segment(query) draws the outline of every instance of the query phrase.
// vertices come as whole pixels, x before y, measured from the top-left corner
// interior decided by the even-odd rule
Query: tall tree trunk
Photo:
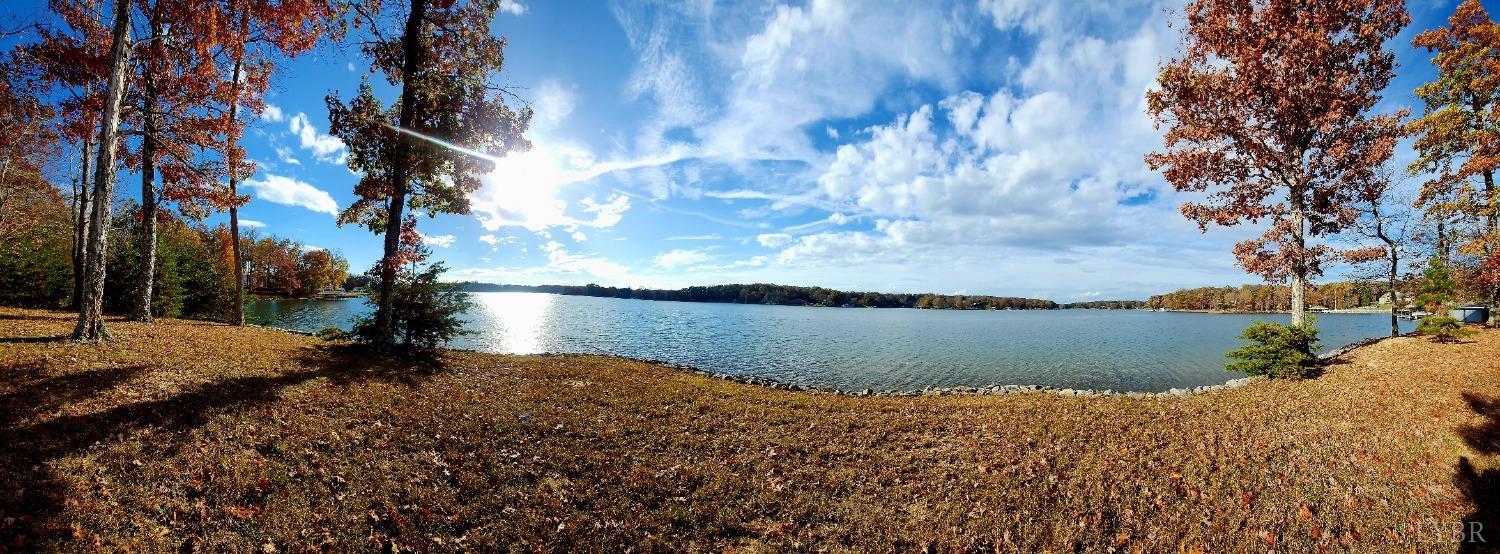
[[[73,284],[72,305],[76,310],[80,305],[83,291],[84,274],[84,268],[90,198],[89,194],[90,182],[89,160],[92,142],[86,139],[81,144],[81,170],[79,178],[79,189],[75,197],[77,206],[74,229],[73,270]]]
[[[1484,244],[1484,250],[1486,257],[1492,255],[1494,249],[1500,245],[1500,233],[1500,208],[1500,198],[1497,198],[1493,171],[1486,171],[1482,173],[1485,188],[1486,230],[1487,235]],[[1493,305],[1496,300],[1500,300],[1500,285],[1491,285],[1489,289],[1489,299]]]
[[[394,342],[393,292],[405,200],[408,190],[407,181],[409,177],[407,165],[410,148],[409,142],[404,133],[396,133],[397,142],[391,168],[393,191],[388,205],[383,257],[380,268],[381,286],[378,299],[377,322],[378,343],[383,346],[391,346]],[[415,79],[421,65],[419,59],[421,50],[418,42],[426,10],[426,0],[412,0],[403,38],[402,94],[400,103],[399,124],[403,130],[411,130],[415,115]]]
[[[1393,239],[1384,232],[1383,220],[1377,203],[1373,213],[1376,237],[1383,241],[1386,245],[1389,260],[1388,275],[1388,292],[1391,302],[1390,315],[1391,337],[1400,335],[1398,316],[1399,295],[1397,289],[1397,277],[1399,265],[1399,246]]]
[[[1388,276],[1388,289],[1391,296],[1391,307],[1390,314],[1391,336],[1395,337],[1400,335],[1398,316],[1399,295],[1397,289],[1397,277],[1399,261],[1399,250],[1395,244],[1389,244],[1390,256],[1390,262]]]
[[[1291,219],[1293,227],[1293,246],[1296,250],[1293,257],[1292,264],[1290,293],[1291,325],[1302,325],[1305,321],[1305,293],[1307,270],[1305,255],[1304,212],[1300,190],[1293,190],[1291,206]]]
[[[1495,240],[1500,240],[1497,236],[1497,227],[1500,227],[1500,206],[1497,206],[1496,186],[1493,171],[1484,171],[1482,175],[1485,190],[1486,230],[1487,234],[1486,249],[1491,248]]]
[[[141,178],[142,182],[141,205],[141,225],[139,235],[141,262],[136,289],[136,300],[129,319],[148,323],[153,320],[152,305],[155,270],[157,228],[156,221],[158,208],[155,191],[155,155],[157,151],[156,124],[157,91],[154,83],[152,70],[149,66],[143,78],[143,100],[142,105],[143,125]],[[150,40],[160,40],[160,26],[152,14]]]
[[[236,158],[230,156],[228,186],[231,199],[229,210],[231,241],[231,262],[234,268],[235,282],[235,297],[231,315],[231,324],[242,327],[245,323],[244,314],[244,299],[245,267],[241,253],[238,213],[238,199],[237,188],[239,176]],[[229,124],[231,128],[236,124],[240,94],[241,73],[245,51],[243,41],[239,41],[234,60],[231,102],[229,109]],[[242,37],[248,34],[249,10],[247,6],[241,15],[240,32]]]
[[[99,149],[94,168],[93,204],[86,252],[84,292],[77,324],[71,338],[81,341],[101,341],[109,338],[103,317],[103,301],[106,267],[108,224],[110,217],[117,149],[117,139],[121,102],[125,94],[130,53],[130,1],[116,0],[116,13],[114,18],[110,68],[98,142]]]
[[[1446,232],[1446,225],[1447,214],[1443,213],[1439,213],[1436,223],[1436,244],[1437,256],[1442,265],[1447,266],[1450,258],[1448,241],[1449,239]]]

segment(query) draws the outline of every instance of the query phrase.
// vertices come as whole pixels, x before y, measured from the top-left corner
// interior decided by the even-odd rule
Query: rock
[[[1179,388],[1173,388],[1168,391],[1168,395],[1177,396],[1185,396],[1190,393],[1187,390]]]
[[[1072,389],[1063,389],[1058,393],[1065,396],[1074,396],[1077,392]]]

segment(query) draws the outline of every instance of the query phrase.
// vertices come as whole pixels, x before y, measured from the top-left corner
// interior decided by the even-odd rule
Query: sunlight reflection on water
[[[551,324],[554,304],[557,296],[543,294],[502,293],[471,295],[475,312],[468,316],[469,321],[483,324],[468,326],[467,330],[473,334],[465,338],[475,343],[478,350],[524,354],[535,354],[545,352],[543,337],[544,330]]]

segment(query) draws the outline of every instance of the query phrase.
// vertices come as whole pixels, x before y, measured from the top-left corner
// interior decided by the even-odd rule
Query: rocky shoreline
[[[1178,397],[1246,386],[1260,377],[1246,377],[1229,380],[1222,384],[1175,388],[1160,392],[1099,390],[1089,389],[1059,388],[1043,385],[1000,384],[976,387],[972,386],[939,387],[929,386],[919,390],[879,390],[865,389],[853,391],[821,386],[810,386],[783,382],[768,378],[715,372],[691,366],[656,360],[637,360],[642,362],[702,376],[772,389],[858,397],[976,396],[999,396],[1013,394],[1052,394],[1061,396],[1094,397],[1114,396],[1136,398],[1161,397]]]

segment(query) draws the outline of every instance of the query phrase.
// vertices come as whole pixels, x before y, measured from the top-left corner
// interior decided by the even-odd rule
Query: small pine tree
[[[1241,372],[1254,376],[1265,376],[1273,378],[1298,379],[1312,375],[1318,365],[1318,359],[1314,352],[1319,347],[1314,319],[1310,319],[1302,325],[1283,325],[1267,322],[1256,322],[1246,329],[1240,337],[1253,342],[1227,354],[1230,358],[1238,360],[1227,365],[1225,370]]]
[[[1451,342],[1473,334],[1473,331],[1465,328],[1454,318],[1448,315],[1447,311],[1457,288],[1457,284],[1447,267],[1436,258],[1432,258],[1423,273],[1417,298],[1419,305],[1432,314],[1421,319],[1416,330],[1420,334],[1429,335],[1439,342]]]
[[[1428,311],[1436,314],[1444,311],[1451,301],[1457,289],[1457,284],[1446,265],[1434,257],[1423,271],[1417,298],[1418,304]]]
[[[472,306],[466,294],[455,285],[438,281],[446,269],[442,263],[435,263],[421,268],[414,263],[409,267],[397,272],[392,292],[392,328],[397,349],[407,351],[430,350],[446,343],[455,337],[464,334],[461,314]],[[377,321],[373,316],[363,316],[356,320],[351,336],[356,341],[377,346],[381,345]],[[379,306],[378,288],[366,296],[366,302],[373,307]],[[372,277],[378,275],[379,264],[369,272]],[[377,280],[372,283],[372,289],[380,286]],[[425,252],[420,252],[420,257],[425,257]]]

